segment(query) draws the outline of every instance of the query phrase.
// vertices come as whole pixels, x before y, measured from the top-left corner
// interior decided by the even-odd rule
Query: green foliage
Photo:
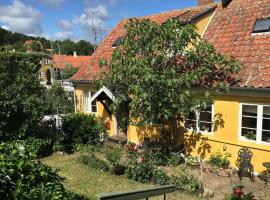
[[[90,43],[84,40],[81,40],[75,44],[75,49],[77,54],[80,55],[91,55],[94,51],[94,46]]]
[[[253,193],[249,193],[245,194],[241,196],[230,195],[226,194],[224,198],[224,200],[256,200],[256,199]]]
[[[74,98],[73,93],[68,92],[64,91],[63,87],[57,82],[54,82],[51,87],[46,92],[46,99],[48,107],[47,110],[46,114],[66,114],[70,113],[74,111]]]
[[[42,48],[42,44],[38,41],[34,40],[32,40],[32,42],[30,46],[30,49],[35,52],[39,52],[43,50]]]
[[[126,171],[126,176],[130,179],[143,183],[148,183],[152,181],[153,179],[153,174],[155,170],[155,167],[151,164],[147,162],[142,162],[138,163],[135,163],[137,164],[128,167]]]
[[[67,64],[61,72],[61,78],[64,79],[70,79],[78,70],[78,69],[73,67],[71,64]]]
[[[168,165],[175,166],[177,166],[184,163],[185,162],[183,158],[179,152],[171,152],[169,157],[168,158],[168,162],[167,160]]]
[[[229,167],[230,163],[229,159],[231,156],[230,152],[229,154],[228,152],[223,155],[219,152],[216,152],[214,153],[210,156],[210,160],[209,161],[212,166],[218,167],[222,167],[226,168]]]
[[[198,179],[194,176],[190,174],[186,167],[187,166],[182,166],[179,171],[179,172],[176,176],[172,176],[170,181],[172,185],[173,184],[177,186],[175,187],[179,190],[181,190],[189,192],[196,192],[199,190],[200,184]]]
[[[153,176],[153,182],[157,183],[161,185],[165,185],[168,184],[169,180],[169,177],[168,176],[164,171],[156,169],[155,171],[154,169]]]
[[[32,134],[37,127],[45,111],[44,92],[45,89],[41,86],[37,77],[38,71],[39,70],[41,57],[36,55],[15,53],[0,53],[0,102],[0,141],[3,140],[22,138]]]
[[[65,150],[69,151],[73,149],[75,144],[98,144],[100,141],[100,136],[101,134],[105,135],[106,133],[104,122],[98,118],[93,115],[89,115],[80,113],[72,113],[74,114],[70,114],[63,119],[63,130],[65,134],[64,137],[64,145],[68,148]]]
[[[184,25],[177,19],[171,19],[160,25],[146,19],[141,20],[131,19],[126,26],[126,34],[120,47],[115,50],[110,61],[101,60],[100,66],[105,66],[110,70],[105,70],[101,77],[97,77],[98,84],[107,86],[117,98],[111,108],[117,113],[123,113],[122,122],[141,124],[150,124],[155,123],[161,125],[165,124],[169,121],[173,122],[181,117],[179,113],[187,113],[198,109],[199,104],[202,108],[213,99],[206,91],[204,96],[196,95],[191,89],[198,86],[206,88],[212,88],[218,93],[227,91],[226,85],[233,82],[231,75],[239,71],[239,65],[237,61],[231,58],[227,58],[220,54],[209,44],[200,38],[192,24]]]
[[[81,155],[79,158],[79,162],[92,168],[102,170],[100,171],[105,171],[105,172],[109,171],[109,166],[106,161],[102,160],[98,158],[93,154],[89,154],[91,155]]]
[[[115,165],[119,163],[121,158],[123,154],[123,152],[121,148],[115,147],[110,147],[112,148],[107,148],[105,152],[105,156],[108,161],[111,165]]]
[[[33,161],[33,155],[25,149],[20,146],[16,143],[1,143],[0,146],[0,199],[7,200],[19,200],[32,199],[30,200],[46,199],[59,200],[57,199],[75,200],[84,199],[84,197],[77,195],[65,190],[65,189],[62,183],[63,179],[57,174],[57,171],[46,165],[38,161]]]

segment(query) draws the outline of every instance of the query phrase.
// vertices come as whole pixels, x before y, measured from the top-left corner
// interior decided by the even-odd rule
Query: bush
[[[98,158],[94,155],[93,154],[91,155],[83,155],[79,157],[79,161],[83,164],[95,169],[99,169],[99,170],[107,172],[108,170],[109,172],[109,165],[104,161]]]
[[[117,147],[108,147],[105,152],[105,156],[109,163],[114,166],[115,165],[119,163],[123,153],[122,149]]]
[[[231,157],[231,154],[229,153],[225,153],[223,156],[220,152],[217,152],[213,153],[210,157],[210,161],[209,161],[212,166],[217,167],[223,167],[225,168],[229,167],[230,163],[229,159],[227,158]]]
[[[171,181],[170,179],[171,184],[174,184],[178,190],[181,190],[191,192],[197,192],[199,190],[200,184],[198,179],[194,176],[189,174],[188,169],[187,171],[186,167],[181,167],[178,174],[171,177]]]
[[[65,134],[64,140],[65,144],[73,146],[76,144],[96,144],[100,142],[100,138],[101,134],[105,134],[106,132],[104,122],[97,118],[93,115],[88,115],[79,113],[75,113],[69,115],[63,119],[63,130]]]
[[[143,183],[147,183],[151,182],[153,178],[153,174],[155,170],[154,166],[151,164],[147,162],[140,162],[142,163],[138,163],[133,166],[129,166],[126,171],[126,174],[127,178]]]
[[[53,152],[53,141],[50,139],[42,139],[30,137],[31,138],[29,138],[25,140],[16,140],[8,142],[5,143],[9,145],[11,145],[9,146],[22,150],[20,151],[27,155],[31,155],[32,158],[40,158],[48,156],[52,154]]]
[[[175,166],[182,164],[186,161],[184,159],[179,152],[171,152],[169,157],[168,158],[168,162],[167,160],[168,165]]]
[[[169,180],[169,178],[165,172],[160,170],[156,169],[153,174],[153,182],[157,183],[161,185],[165,185],[168,184]]]
[[[66,191],[62,183],[63,179],[57,174],[57,171],[48,166],[37,161],[32,160],[34,157],[31,151],[27,151],[19,144],[14,142],[12,143],[1,143],[0,146],[0,199],[19,200],[29,199],[33,200],[44,199],[50,199],[54,200],[59,199],[64,199],[75,200],[84,199],[84,197],[80,196],[68,191]]]

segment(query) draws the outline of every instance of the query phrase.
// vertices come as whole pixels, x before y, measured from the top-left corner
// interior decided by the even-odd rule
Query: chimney
[[[203,6],[214,2],[214,0],[198,0],[198,6]]]
[[[74,51],[73,56],[73,57],[77,57],[77,55],[76,51]]]

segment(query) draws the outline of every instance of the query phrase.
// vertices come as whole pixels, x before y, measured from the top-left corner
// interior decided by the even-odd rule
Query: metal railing
[[[143,189],[126,191],[126,192],[107,193],[102,194],[98,195],[98,198],[101,200],[135,200],[144,199],[148,200],[149,197],[151,197],[163,195],[164,199],[165,200],[166,200],[166,194],[175,192],[176,191],[176,187],[171,185],[167,185],[165,186],[161,186]]]

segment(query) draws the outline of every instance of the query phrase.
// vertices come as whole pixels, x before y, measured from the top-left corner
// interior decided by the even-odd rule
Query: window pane
[[[185,122],[185,126],[186,128],[196,130],[196,113],[192,112],[190,112],[188,116],[186,118]]]
[[[89,111],[89,91],[85,91],[84,94],[84,111]]]
[[[262,134],[262,141],[267,142],[269,142],[270,144],[270,131],[263,131]]]
[[[92,100],[91,106],[92,112],[97,112],[97,102],[95,99],[93,102]]]
[[[186,118],[188,120],[196,120],[196,113],[192,112],[190,112]]]
[[[257,118],[246,117],[242,117],[242,127],[255,128],[256,130],[257,126]]]
[[[247,138],[248,139],[252,140],[256,140],[256,130],[252,130],[243,128],[242,129],[241,135]]]
[[[212,123],[200,122],[200,130],[202,131],[211,132],[212,128]]]
[[[186,120],[185,125],[186,128],[190,129],[194,129],[195,131],[196,127],[196,120]]]
[[[254,116],[257,117],[257,106],[251,105],[243,105],[242,110],[242,115],[250,116]]]
[[[212,121],[212,114],[208,112],[205,112],[201,111],[200,114],[200,121],[209,122],[211,123]]]
[[[270,130],[270,119],[263,119],[263,129],[266,130]]]
[[[266,118],[270,118],[270,107],[264,106],[263,109],[263,117]]]

